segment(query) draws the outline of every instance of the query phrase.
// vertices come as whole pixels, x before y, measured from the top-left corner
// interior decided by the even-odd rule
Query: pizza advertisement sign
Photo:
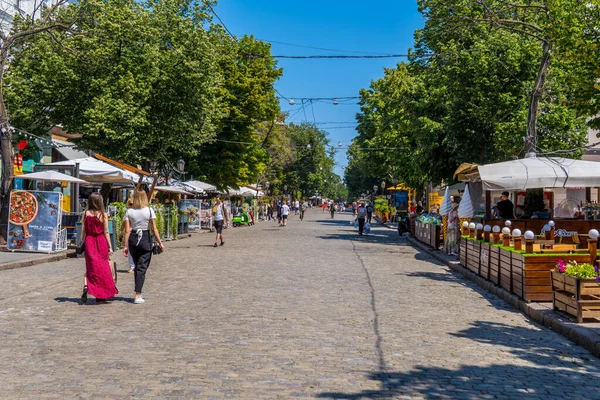
[[[8,231],[8,250],[15,251],[41,252],[48,253],[57,251],[58,235],[60,229],[62,214],[60,205],[62,200],[62,193],[37,191],[13,190],[10,196],[10,205]]]

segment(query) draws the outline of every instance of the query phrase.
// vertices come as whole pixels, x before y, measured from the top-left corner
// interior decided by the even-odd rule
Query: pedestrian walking
[[[450,210],[448,214],[448,227],[446,240],[445,245],[445,249],[446,253],[453,255],[458,255],[459,251],[460,227],[460,219],[458,216],[458,207],[461,200],[460,196],[454,196],[452,204]]]
[[[214,225],[216,232],[216,236],[215,243],[213,247],[223,246],[224,242],[222,234],[223,226],[227,226],[229,223],[227,212],[224,204],[221,200],[220,195],[217,195],[215,205],[212,211],[214,219]]]
[[[366,209],[365,204],[363,201],[359,206],[357,210],[357,218],[359,233],[359,235],[363,235],[363,233],[366,217]]]
[[[110,238],[108,226],[108,216],[104,208],[103,197],[96,192],[91,194],[88,200],[88,209],[83,213],[81,241],[85,247],[84,253],[86,268],[86,272],[84,280],[84,287],[81,299],[83,303],[87,302],[88,293],[95,297],[97,303],[101,303],[112,297],[118,293],[112,273],[111,263],[110,259],[113,253]]]
[[[135,190],[133,197],[133,207],[127,210],[124,220],[126,226],[123,253],[126,258],[130,253],[135,264],[134,276],[135,286],[135,293],[134,304],[143,304],[145,300],[142,295],[142,291],[147,271],[151,261],[153,251],[153,244],[151,236],[151,231],[154,236],[156,241],[160,247],[161,251],[164,251],[164,246],[161,240],[156,224],[156,216],[153,209],[149,207],[148,195],[142,190]]]
[[[308,207],[307,202],[303,200],[300,206],[300,220],[303,220],[305,212]]]
[[[267,220],[270,221],[273,219],[273,204],[271,203],[270,202],[267,206]]]
[[[281,208],[282,224],[283,226],[287,226],[288,216],[289,216],[290,208],[287,203],[285,201]]]
[[[334,215],[336,210],[334,203],[333,202],[331,203],[329,208],[330,208],[331,219],[334,219]]]
[[[282,217],[281,210],[282,206],[280,202],[278,200],[277,205],[277,220],[279,225],[283,224],[282,223]]]
[[[367,222],[370,223],[372,222],[372,215],[374,210],[373,206],[369,201],[366,206],[367,218]]]
[[[299,200],[296,200],[294,206],[295,211],[295,215],[298,215],[299,213],[300,208],[300,204]]]
[[[352,205],[352,209],[353,217],[356,217],[356,213],[357,209],[356,202],[353,202]]]

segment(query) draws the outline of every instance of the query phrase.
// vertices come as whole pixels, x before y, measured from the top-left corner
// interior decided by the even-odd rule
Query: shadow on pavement
[[[359,235],[357,230],[350,233],[342,233],[332,234],[317,236],[318,238],[328,240],[348,240],[360,242],[364,242],[381,244],[386,245],[396,245],[403,244],[404,240],[400,238],[397,234],[394,236],[383,234],[377,231],[372,230],[370,234]]]
[[[480,365],[461,365],[454,369],[419,365],[406,372],[373,371],[365,373],[369,379],[380,382],[380,389],[350,393],[336,392],[325,392],[316,396],[320,398],[347,399],[371,399],[394,398],[402,396],[430,399],[440,399],[457,398],[463,399],[506,398],[516,399],[563,398],[567,396],[573,398],[600,398],[600,387],[594,384],[600,376],[600,369],[590,364],[598,362],[590,355],[577,358],[566,354],[573,345],[554,342],[547,343],[540,337],[538,329],[526,327],[517,327],[495,322],[477,321],[469,328],[451,335],[484,344],[504,347],[509,354],[533,365],[494,364],[494,360],[485,360],[485,352],[481,359],[473,360]],[[580,371],[584,365],[588,371]],[[451,357],[451,354],[439,355]]]
[[[86,302],[87,303],[82,303],[80,298],[79,297],[75,298],[65,297],[58,297],[54,299],[55,301],[61,303],[65,303],[69,302],[78,304],[83,305],[96,305],[95,300],[93,300],[93,297]],[[108,300],[108,303],[109,304],[117,301],[128,302],[132,303],[134,299],[130,298],[120,297],[115,297]],[[103,303],[103,304],[107,304],[107,303]]]

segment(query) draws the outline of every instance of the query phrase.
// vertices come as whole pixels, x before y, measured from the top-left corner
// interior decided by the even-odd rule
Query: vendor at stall
[[[514,213],[514,205],[509,198],[509,192],[505,191],[500,195],[500,200],[497,204],[497,209],[500,217],[506,220],[510,220],[515,218]]]

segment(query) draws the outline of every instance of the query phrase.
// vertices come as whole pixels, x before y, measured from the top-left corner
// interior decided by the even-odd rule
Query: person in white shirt
[[[298,215],[300,207],[300,203],[299,200],[296,200],[294,204],[295,210],[295,215]]]
[[[282,218],[282,226],[287,226],[287,222],[290,210],[290,208],[287,203],[285,201],[281,208]]]
[[[224,246],[224,241],[222,235],[223,224],[228,225],[228,218],[226,210],[224,205],[221,201],[220,195],[216,195],[216,203],[214,207],[213,206],[214,225],[216,232],[216,239],[214,247],[219,247],[218,243],[220,239],[220,246]]]

